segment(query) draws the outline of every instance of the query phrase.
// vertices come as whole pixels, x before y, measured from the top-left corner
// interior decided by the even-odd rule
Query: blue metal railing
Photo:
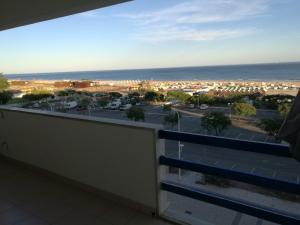
[[[238,181],[267,188],[294,194],[300,194],[300,184],[281,180],[275,179],[243,172],[241,172],[229,169],[220,168],[213,166],[205,165],[194,162],[172,158],[164,156],[161,156],[159,160],[161,165],[169,166],[183,169],[207,174],[217,176],[224,178]]]
[[[222,195],[182,185],[170,182],[161,182],[161,189],[169,192],[188,197],[212,204],[243,213],[250,215],[279,224],[288,225],[296,225],[300,224],[300,217],[297,215],[290,214],[279,211],[278,210],[261,206],[251,203]]]
[[[179,141],[192,143],[199,144],[208,145],[217,147],[221,147],[239,150],[267,154],[283,157],[291,157],[288,146],[277,144],[271,144],[260,142],[254,142],[227,138],[212,136],[195,134],[180,132],[171,131],[163,130],[158,131],[159,138],[164,139]]]
[[[300,224],[300,216],[279,211],[275,209],[264,207],[240,200],[194,188],[193,188],[172,182],[161,181],[161,189],[173,193],[199,200],[247,214],[266,220],[281,224],[291,225]],[[300,194],[300,184],[256,175],[233,170],[234,169],[226,169],[194,162],[163,156],[161,156],[159,160],[160,164],[161,165],[174,167],[221,177],[263,187],[294,194]],[[292,157],[287,146],[275,144],[269,144],[258,142],[252,142],[218,137],[186,133],[181,133],[172,131],[160,130],[159,133],[159,138],[164,139],[180,141],[200,144],[246,151],[285,157]]]

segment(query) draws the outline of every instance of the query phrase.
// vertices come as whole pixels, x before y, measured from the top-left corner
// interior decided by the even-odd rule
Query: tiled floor
[[[172,225],[166,222],[141,213],[138,211],[125,207],[120,204],[103,199],[95,195],[74,187],[54,180],[35,172],[24,169],[21,167],[0,160],[0,225],[93,225]]]

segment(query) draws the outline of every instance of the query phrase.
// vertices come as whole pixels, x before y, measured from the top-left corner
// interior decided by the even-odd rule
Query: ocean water
[[[33,80],[35,79],[46,80],[79,80],[83,79],[98,80],[267,80],[281,80],[300,81],[300,62],[298,63],[287,63],[265,64],[242,65],[222,66],[185,67],[179,68],[169,68],[147,69],[123,70],[91,71],[48,73],[22,74],[12,74],[4,75],[9,79]]]

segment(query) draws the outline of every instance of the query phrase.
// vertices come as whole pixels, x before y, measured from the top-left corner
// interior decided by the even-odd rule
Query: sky
[[[104,70],[194,66],[244,64],[300,61],[300,0],[136,0],[130,2],[25,26],[0,32],[0,72],[6,74],[25,73]]]

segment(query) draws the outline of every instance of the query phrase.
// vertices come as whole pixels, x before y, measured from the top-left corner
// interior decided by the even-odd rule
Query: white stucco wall
[[[156,152],[161,144],[157,138],[157,130],[161,127],[148,124],[106,119],[93,118],[57,113],[48,113],[22,109],[10,109],[2,107],[0,113],[0,153],[10,157],[47,170],[63,176],[128,199],[156,210],[157,208],[157,181]]]

